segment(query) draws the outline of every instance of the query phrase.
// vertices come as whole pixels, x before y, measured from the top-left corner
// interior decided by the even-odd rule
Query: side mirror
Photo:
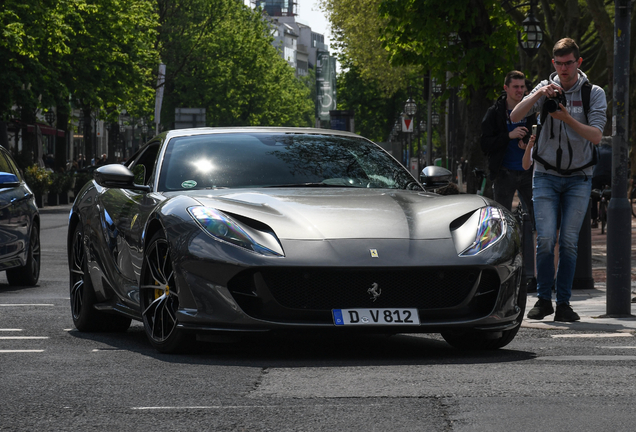
[[[146,185],[134,184],[135,175],[126,167],[119,164],[109,164],[98,168],[93,172],[94,178],[98,185],[109,188],[117,188],[135,190],[146,192],[150,192],[151,188]]]
[[[15,174],[3,172],[0,172],[0,188],[7,188],[16,187],[20,185],[19,180]]]
[[[426,190],[432,190],[448,186],[450,182],[452,177],[452,173],[448,169],[438,166],[426,166],[422,171],[420,176],[420,180]]]

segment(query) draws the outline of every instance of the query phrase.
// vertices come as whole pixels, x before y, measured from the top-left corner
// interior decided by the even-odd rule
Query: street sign
[[[413,123],[414,123],[412,119],[407,117],[402,117],[402,132],[407,132],[412,133],[413,131]]]

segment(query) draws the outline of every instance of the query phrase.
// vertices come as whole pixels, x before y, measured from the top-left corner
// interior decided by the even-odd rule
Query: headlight
[[[488,206],[477,211],[460,227],[453,231],[453,238],[460,256],[472,256],[477,254],[497,243],[506,234],[506,224],[504,216],[499,208]]]
[[[267,256],[284,256],[283,250],[279,242],[274,233],[260,230],[239,223],[233,220],[227,215],[213,208],[199,206],[187,208],[187,210],[193,218],[200,226],[204,230],[215,239]]]

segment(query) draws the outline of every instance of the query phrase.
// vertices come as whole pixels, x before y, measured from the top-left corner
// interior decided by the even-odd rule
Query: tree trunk
[[[92,119],[91,114],[92,112],[91,107],[86,106],[82,108],[83,116],[83,128],[84,150],[85,159],[87,164],[90,164],[92,159],[96,158],[94,150],[93,136],[92,127]]]
[[[468,173],[463,173],[467,178],[467,193],[475,193],[481,185],[477,185],[475,177],[472,173],[472,169],[477,168],[481,168],[488,174],[487,160],[481,149],[481,122],[487,110],[490,106],[492,102],[487,97],[487,91],[484,89],[473,90],[470,96],[471,103],[466,106],[465,129],[464,152],[467,157],[470,169]],[[485,187],[484,195],[488,197],[492,197],[492,193],[489,179]]]
[[[24,108],[21,110],[22,130],[22,149],[23,155],[21,159],[26,162],[28,166],[32,165],[37,162],[36,149],[37,151],[36,121],[35,111]],[[28,125],[33,125],[33,130],[29,133]]]
[[[69,131],[68,132],[69,114],[69,108],[67,104],[62,105],[57,105],[56,110],[57,117],[56,120],[57,129],[64,131],[64,136],[55,136],[55,162],[57,167],[65,167],[68,159],[70,159],[67,153],[67,142]]]

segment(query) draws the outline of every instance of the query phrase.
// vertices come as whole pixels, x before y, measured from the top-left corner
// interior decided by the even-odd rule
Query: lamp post
[[[404,106],[404,112],[408,117],[412,123],[413,119],[417,112],[417,105],[410,96]],[[406,131],[409,135],[408,134],[409,140],[409,153],[408,158],[409,170],[412,171],[412,162],[411,160],[413,156],[413,141],[412,137],[414,129],[414,125],[411,123],[410,127],[407,127]]]
[[[632,242],[631,217],[631,207],[627,195],[628,152],[629,148],[629,90],[631,15],[632,2],[628,0],[616,0],[615,5],[614,53],[613,100],[612,173],[612,198],[609,203],[608,211],[607,248],[607,298],[606,303],[607,317],[631,317],[631,246]]]
[[[142,138],[142,145],[144,145],[147,139],[148,127],[148,126],[145,121],[146,120],[142,120],[142,125],[141,127],[143,140]]]
[[[122,158],[125,159],[126,157],[126,145],[125,130],[126,124],[129,120],[129,117],[125,111],[119,116],[119,130],[121,138],[120,142],[122,147],[122,152],[121,150]]]
[[[404,104],[404,113],[408,116],[410,121],[413,122],[409,128],[408,126],[406,131],[409,135],[409,156],[408,160],[409,166],[409,170],[413,171],[412,161],[411,160],[413,157],[413,131],[415,131],[415,126],[413,117],[417,114],[417,104],[413,100],[410,96]]]

